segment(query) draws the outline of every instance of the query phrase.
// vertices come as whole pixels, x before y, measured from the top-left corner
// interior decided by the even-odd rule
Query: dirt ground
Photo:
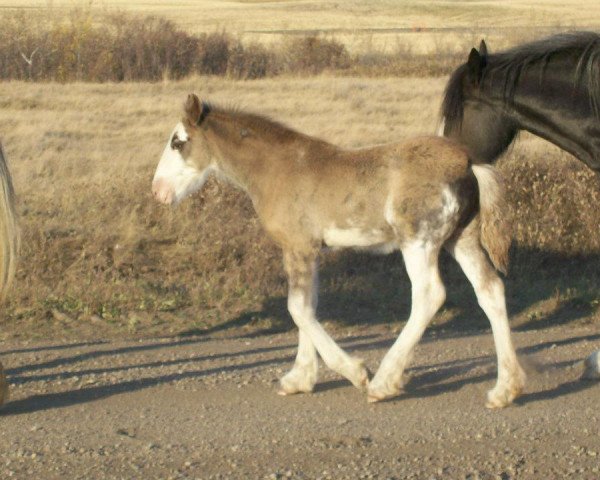
[[[2,357],[11,385],[12,400],[1,409],[0,478],[89,479],[152,478],[258,478],[353,479],[357,478],[492,479],[567,478],[587,479],[600,478],[599,383],[580,381],[581,359],[600,345],[600,333],[590,325],[515,332],[515,342],[529,376],[526,393],[513,406],[497,412],[484,409],[485,391],[493,386],[496,369],[491,333],[484,331],[433,331],[427,334],[415,354],[405,395],[383,404],[367,404],[365,395],[321,365],[319,386],[313,394],[284,397],[276,396],[277,380],[291,365],[296,347],[296,332],[241,336],[234,330],[211,335],[138,340],[84,341],[76,343],[10,342],[4,345]],[[390,326],[337,328],[331,331],[347,350],[364,359],[373,371],[396,334]]]

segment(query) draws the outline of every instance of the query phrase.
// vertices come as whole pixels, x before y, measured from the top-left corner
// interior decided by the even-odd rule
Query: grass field
[[[0,126],[19,198],[24,249],[14,293],[2,316],[2,335],[72,335],[177,333],[246,324],[253,328],[287,328],[292,325],[285,312],[285,284],[279,252],[262,232],[248,200],[226,184],[211,182],[204,191],[174,210],[157,204],[149,194],[152,174],[172,126],[178,121],[186,94],[191,91],[213,101],[271,115],[293,127],[347,147],[381,143],[436,130],[439,100],[445,79],[375,79],[324,77],[308,79],[284,79],[247,82],[207,78],[152,84],[53,84],[7,83],[0,113]],[[526,135],[500,164],[511,178],[511,203],[519,221],[511,275],[507,281],[511,309],[519,324],[531,326],[572,320],[597,321],[600,238],[591,234],[600,221],[597,207],[600,195],[597,179],[577,161],[542,141]],[[387,322],[394,326],[407,317],[410,288],[399,256],[379,257],[340,252],[323,260],[321,315],[340,323]],[[446,259],[444,269],[451,285],[450,299],[437,323],[471,327],[487,325],[475,306],[472,293],[458,270]]]
[[[13,172],[23,233],[23,250],[16,287],[0,318],[0,338],[13,336],[38,337],[169,334],[245,325],[252,329],[292,327],[285,310],[285,285],[279,252],[263,234],[248,201],[230,186],[212,180],[204,191],[174,210],[156,204],[149,193],[153,170],[188,92],[194,91],[207,100],[270,115],[297,129],[347,147],[359,147],[435,131],[445,78],[358,78],[323,75],[309,78],[282,77],[252,81],[236,81],[214,77],[195,77],[175,82],[106,84],[3,82],[0,98],[0,134]],[[317,29],[329,35],[344,35],[355,48],[377,49],[406,44],[418,51],[430,39],[435,48],[467,48],[487,32],[502,46],[545,31],[574,27],[599,27],[600,5],[588,3],[540,1],[533,8],[524,2],[344,2],[278,2],[160,1],[128,2],[117,0],[91,3],[93,8],[126,10],[136,14],[163,14],[194,32],[225,28],[240,35],[275,39]],[[531,328],[552,323],[599,322],[600,285],[599,182],[580,162],[539,139],[524,135],[499,165],[510,179],[510,204],[518,220],[512,270],[507,280],[508,302],[516,326]],[[408,315],[410,288],[399,256],[377,257],[339,252],[323,260],[321,317],[338,323],[385,322],[396,328]],[[435,322],[442,328],[486,327],[469,287],[449,260],[442,260],[450,288],[448,303]],[[71,8],[78,2],[0,1],[5,12],[24,6],[35,10]]]

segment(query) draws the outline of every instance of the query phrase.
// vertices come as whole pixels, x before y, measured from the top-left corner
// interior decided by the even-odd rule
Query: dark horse
[[[575,156],[595,171],[600,172],[600,35],[592,32],[579,32],[558,35],[523,45],[495,54],[488,54],[486,44],[482,41],[479,51],[472,49],[467,62],[454,71],[446,87],[442,108],[445,136],[455,139],[467,146],[473,159],[478,162],[487,163],[493,162],[506,150],[520,130],[526,130],[555,144]]]
[[[467,146],[471,157],[477,163],[493,163],[511,144],[519,130],[526,130],[555,144],[576,157],[600,174],[600,35],[592,32],[579,32],[558,35],[523,45],[495,54],[488,54],[486,44],[482,40],[479,51],[472,49],[467,62],[456,69],[448,81],[442,106],[443,134]],[[600,379],[600,349],[587,358],[584,377]]]

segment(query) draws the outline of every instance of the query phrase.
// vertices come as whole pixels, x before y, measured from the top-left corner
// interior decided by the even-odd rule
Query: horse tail
[[[20,244],[20,236],[17,224],[17,219],[15,205],[15,196],[11,177],[1,144],[0,145],[0,301],[4,299],[14,277],[18,252]]]
[[[479,193],[480,233],[480,240],[495,268],[505,274],[508,270],[509,258],[509,249],[511,242],[511,222],[506,199],[506,192],[503,178],[497,169],[489,165],[472,165],[472,170],[477,180]]]

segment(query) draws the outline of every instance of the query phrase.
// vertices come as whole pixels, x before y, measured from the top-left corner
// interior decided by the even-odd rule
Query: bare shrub
[[[53,24],[47,34],[42,36],[44,41],[40,55],[40,61],[37,67],[37,74],[43,79],[51,79],[61,81],[86,80],[110,80],[106,70],[110,68],[110,56],[108,52],[110,46],[107,33],[104,27],[97,27],[93,26],[91,17],[79,11],[72,11],[68,22]]]
[[[179,79],[194,74],[224,76],[239,79],[256,79],[284,74],[297,75],[316,75],[324,71],[341,72],[364,76],[444,75],[464,61],[464,51],[441,44],[428,54],[415,55],[409,46],[400,43],[392,53],[372,49],[352,55],[339,40],[314,35],[291,38],[280,46],[265,46],[254,43],[246,44],[225,31],[192,35],[182,30],[172,22],[163,18],[104,13],[99,21],[97,12],[92,15],[91,10],[74,9],[66,14],[56,14],[45,17],[39,14],[0,14],[3,26],[0,36],[0,78],[42,81],[157,81],[165,77]]]
[[[47,47],[46,37],[49,33],[48,28],[42,25],[41,18],[34,15],[29,20],[22,11],[11,15],[2,15],[2,29],[0,29],[0,78],[5,79],[25,79],[32,80],[40,78],[38,65],[44,60]]]
[[[228,66],[230,53],[232,47],[233,39],[226,32],[216,32],[209,34],[204,34],[200,37],[197,54],[197,72],[201,74],[210,75],[226,75]]]
[[[191,73],[193,69],[199,43],[198,39],[177,29],[173,23],[165,19],[152,17],[141,19],[125,17],[110,16],[110,20],[112,40],[112,46],[109,50],[109,55],[113,60],[112,80],[160,80],[166,71],[171,78],[181,78]]]
[[[334,40],[326,39],[316,36],[309,36],[291,40],[284,48],[281,55],[285,71],[293,73],[316,74],[323,72],[325,70],[340,70],[347,69],[351,64],[351,58],[345,46],[339,42]]]
[[[126,81],[143,80],[156,81],[162,79],[165,73],[172,78],[181,78],[192,73],[198,54],[199,39],[180,30],[170,21],[154,17],[141,18],[119,15],[106,15],[100,26],[87,11],[73,10],[67,18],[55,17],[46,19],[33,15],[27,18],[19,14],[12,17],[5,15],[1,16],[4,27],[0,35],[0,79],[12,79],[70,81]]]
[[[227,72],[230,77],[238,79],[256,79],[276,75],[278,72],[276,55],[271,51],[267,50],[264,46],[257,44],[250,44],[245,47],[239,42],[231,49],[229,58]]]
[[[558,152],[552,160],[536,159],[534,155],[518,154],[503,164],[503,168],[509,180],[509,196],[517,219],[515,237],[516,241],[521,245],[540,248],[544,250],[560,252],[566,255],[580,255],[587,252],[600,252],[600,236],[591,233],[597,231],[600,224],[600,212],[597,207],[600,200],[600,190],[598,186],[598,176],[579,161],[562,152]]]

